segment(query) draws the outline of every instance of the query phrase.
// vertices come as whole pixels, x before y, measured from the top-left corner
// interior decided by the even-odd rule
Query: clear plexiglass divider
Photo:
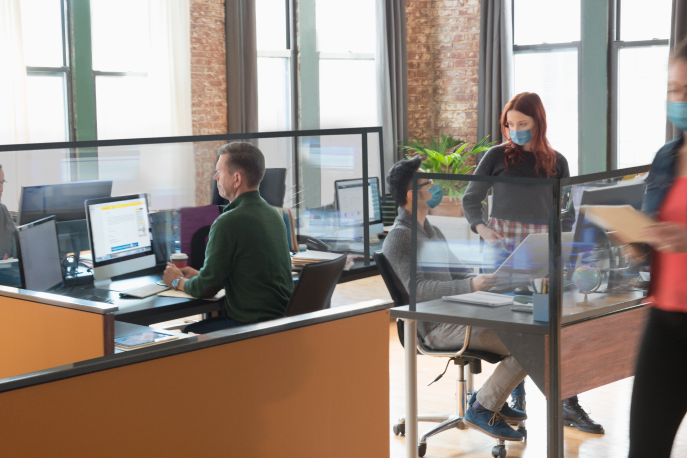
[[[562,304],[563,324],[579,321],[642,303],[647,296],[651,267],[642,259],[635,258],[628,246],[622,231],[609,227],[609,223],[599,219],[599,215],[608,214],[609,210],[594,207],[610,207],[610,212],[627,211],[621,207],[631,207],[632,211],[641,211],[646,186],[645,179],[650,169],[649,165],[575,177],[561,180],[561,192],[568,206],[567,211],[574,215],[573,224],[563,235],[563,275],[562,279],[563,291]]]
[[[555,196],[559,181],[550,179],[508,178],[468,175],[417,173],[413,177],[412,211],[408,214],[411,234],[410,259],[405,262],[410,265],[408,289],[411,309],[418,303],[443,301],[489,308],[531,306],[534,299],[548,311],[550,292],[555,289],[554,275],[555,267],[553,254],[557,248],[553,235],[560,232],[559,212],[555,203],[561,201]],[[506,206],[494,200],[491,194],[502,195],[506,189],[509,201]]]
[[[259,147],[265,157],[267,173],[263,183],[285,180],[284,185],[272,186],[268,202],[282,210],[291,247],[298,249],[299,241],[310,249],[322,249],[358,255],[361,265],[370,266],[370,253],[381,245],[377,235],[383,231],[381,214],[385,193],[382,127],[274,132],[32,144],[0,145],[0,163],[4,179],[0,202],[8,211],[16,226],[35,220],[40,216],[55,214],[58,223],[75,220],[71,185],[92,181],[94,197],[102,197],[103,188],[94,184],[111,181],[110,196],[147,194],[157,263],[165,263],[171,253],[180,250],[182,236],[181,209],[207,207],[223,203],[213,180],[220,146],[233,141],[248,141]],[[70,226],[59,224],[58,233],[62,262],[72,252],[89,250],[87,234],[69,234]],[[10,220],[0,234],[0,257],[16,255]],[[9,263],[11,267],[0,269],[0,285],[19,286],[18,265]],[[84,203],[80,202],[81,219],[85,217]],[[270,174],[268,169],[281,169]]]
[[[407,266],[408,276],[401,279],[409,294],[410,310],[416,310],[417,304],[479,291],[508,296],[514,301],[509,307],[533,308],[522,313],[533,313],[535,323],[551,325],[550,316],[563,325],[640,304],[646,297],[650,275],[648,266],[632,257],[621,237],[596,218],[593,223],[585,214],[590,206],[630,207],[641,211],[646,175],[651,166],[633,168],[562,179],[492,177],[485,176],[415,173],[412,184],[413,194],[412,211],[407,214],[410,237],[410,258],[402,261]],[[440,187],[443,200],[431,202],[435,192],[429,189],[434,186]],[[481,223],[486,229],[486,239],[476,232]],[[507,205],[496,200],[507,196]]]

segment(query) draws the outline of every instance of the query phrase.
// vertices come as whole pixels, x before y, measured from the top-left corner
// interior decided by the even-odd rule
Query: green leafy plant
[[[488,136],[476,143],[471,149],[467,149],[468,144],[464,141],[456,139],[451,135],[442,135],[438,137],[431,136],[425,143],[416,137],[401,144],[401,148],[415,153],[408,154],[407,159],[419,155],[424,156],[421,166],[422,170],[429,173],[456,174],[465,175],[476,166],[466,164],[468,157],[487,150],[498,142],[487,143]],[[462,199],[467,185],[466,181],[450,180],[434,180],[441,187],[445,195],[452,201]]]

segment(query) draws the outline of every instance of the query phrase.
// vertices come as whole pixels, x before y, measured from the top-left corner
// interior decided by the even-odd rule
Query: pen
[[[543,278],[545,279],[542,279],[542,294],[547,294],[548,285],[547,284],[547,279]]]
[[[3,260],[7,260],[8,258],[8,254],[6,253],[3,258]]]

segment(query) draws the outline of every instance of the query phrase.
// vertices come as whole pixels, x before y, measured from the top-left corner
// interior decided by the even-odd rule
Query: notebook
[[[445,296],[441,298],[445,301],[458,302],[471,304],[491,306],[499,306],[512,305],[514,300],[513,296],[509,296],[505,295],[482,291],[478,291],[476,292],[451,296]]]

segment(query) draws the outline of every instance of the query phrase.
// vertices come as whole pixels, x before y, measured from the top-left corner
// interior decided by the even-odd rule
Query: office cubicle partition
[[[0,318],[5,325],[0,337],[0,379],[6,378],[112,354],[114,353],[114,316],[112,312],[117,308],[109,304],[95,303],[59,296],[0,286]]]
[[[413,180],[413,213],[410,278],[442,272],[497,275],[491,291],[504,296],[488,298],[480,305],[427,296],[427,291],[410,282],[410,306],[392,309],[392,316],[405,319],[405,340],[407,371],[407,418],[417,417],[415,365],[418,321],[460,324],[492,329],[547,398],[548,457],[561,457],[563,452],[561,400],[632,375],[639,342],[645,321],[649,266],[632,260],[623,250],[624,243],[585,215],[589,205],[630,206],[640,210],[644,189],[644,179],[650,165],[564,179],[522,178],[415,173]],[[431,216],[426,217],[446,236],[446,242],[428,241],[418,227],[418,192],[429,179],[445,187],[452,186],[468,196],[453,203],[475,218],[481,218],[481,202],[486,203],[488,189],[506,189],[512,208],[494,212],[483,221],[506,237],[486,244],[473,230],[465,217]],[[418,445],[417,422],[406,421],[406,435],[409,454]],[[513,301],[501,307],[489,301]],[[513,216],[505,219],[503,212]]]
[[[0,380],[0,435],[3,456],[42,457],[98,456],[118,458],[131,455],[297,457],[389,457],[389,378],[388,305],[365,306],[353,305],[233,329],[18,377]]]
[[[112,180],[112,196],[148,193],[150,209],[161,213],[156,220],[170,227],[158,232],[164,240],[158,243],[166,253],[175,249],[179,238],[177,209],[185,207],[199,207],[211,204],[211,186],[217,159],[217,147],[232,141],[249,141],[259,147],[265,155],[267,168],[283,168],[287,170],[284,205],[295,217],[297,235],[313,237],[322,241],[333,250],[360,254],[364,266],[370,266],[370,252],[381,244],[376,236],[383,231],[382,224],[370,224],[377,208],[380,212],[385,192],[384,172],[392,164],[385,164],[381,127],[194,136],[12,145],[0,145],[0,161],[7,181],[1,201],[12,211],[17,211],[22,187],[92,180]],[[335,182],[341,180],[360,180],[360,186],[354,191],[348,189],[346,202],[336,205]],[[66,233],[60,238],[64,254],[75,250],[77,238]],[[379,185],[374,194],[370,188],[371,177]]]

